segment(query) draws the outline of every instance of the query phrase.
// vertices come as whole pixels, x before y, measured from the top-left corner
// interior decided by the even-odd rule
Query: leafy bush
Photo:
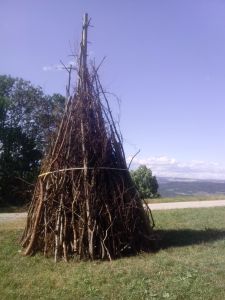
[[[138,169],[133,171],[131,171],[131,175],[134,182],[139,192],[141,197],[145,199],[150,198],[156,198],[160,196],[158,193],[158,183],[156,177],[152,175],[152,171],[145,165],[140,165]]]

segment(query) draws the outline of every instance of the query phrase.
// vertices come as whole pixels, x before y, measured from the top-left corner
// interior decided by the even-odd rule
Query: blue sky
[[[124,1],[50,0],[0,0],[0,73],[21,77],[41,86],[46,93],[60,92],[64,94],[67,77],[65,72],[56,68],[61,58],[66,64],[71,60],[70,53],[72,48],[78,50],[83,12],[88,12],[92,19],[92,26],[89,35],[89,55],[98,62],[106,55],[106,59],[100,71],[103,84],[107,90],[114,93],[121,99],[120,112],[120,125],[124,140],[125,150],[128,158],[140,149],[140,153],[135,160],[135,164],[146,163],[156,175],[203,178],[212,178],[225,179],[225,117],[225,0],[142,0]],[[112,97],[111,102],[116,118],[119,111],[116,101]]]

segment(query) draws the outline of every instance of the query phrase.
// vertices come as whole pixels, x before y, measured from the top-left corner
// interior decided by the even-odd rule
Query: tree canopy
[[[136,186],[142,198],[146,199],[149,198],[155,198],[159,197],[158,190],[158,183],[156,177],[152,175],[152,171],[145,165],[140,165],[137,170],[131,171],[131,175]]]
[[[32,189],[32,185],[37,175],[43,153],[50,143],[51,138],[62,115],[65,103],[65,99],[61,94],[45,95],[41,87],[34,87],[31,83],[20,78],[14,78],[10,76],[2,75],[0,78],[0,205],[11,204],[21,204],[29,199],[29,194]]]

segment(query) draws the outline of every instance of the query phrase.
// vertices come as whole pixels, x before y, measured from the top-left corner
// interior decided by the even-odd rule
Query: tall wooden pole
[[[79,69],[80,67],[79,74],[79,86],[86,90],[85,81],[85,75],[87,71],[87,44],[88,28],[89,22],[87,13],[85,13],[83,18],[82,35],[80,49],[80,56]]]
[[[85,202],[86,208],[86,220],[88,236],[87,237],[88,241],[89,257],[93,259],[93,250],[92,239],[91,222],[89,197],[88,176],[88,160],[85,142],[85,132],[84,123],[82,117],[81,118],[81,140],[82,144],[83,164],[83,170],[84,178],[83,178]],[[88,89],[87,84],[87,78],[88,74],[87,67],[87,38],[88,28],[89,22],[87,13],[86,12],[83,19],[82,38],[81,44],[80,67],[80,92],[81,90],[84,98],[83,99],[86,103],[87,89]]]
[[[88,15],[86,12],[83,18],[83,22],[82,39],[83,56],[83,68],[85,69],[87,65],[87,41],[88,25]]]

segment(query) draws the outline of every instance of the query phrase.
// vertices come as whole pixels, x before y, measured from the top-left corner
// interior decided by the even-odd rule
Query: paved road
[[[180,202],[160,203],[156,203],[148,204],[152,211],[153,210],[166,210],[175,209],[194,208],[214,207],[220,207],[225,206],[225,200],[213,200],[211,201],[198,201]],[[14,221],[14,220],[23,219],[26,217],[26,213],[0,213],[0,223]]]
[[[23,219],[26,217],[26,213],[0,213],[0,223],[14,221],[14,220]]]
[[[218,207],[225,206],[225,200],[212,200],[208,201],[196,201],[178,202],[160,203],[155,203],[149,204],[149,206],[151,209],[152,210],[163,210],[176,209],[193,208],[197,208]]]

